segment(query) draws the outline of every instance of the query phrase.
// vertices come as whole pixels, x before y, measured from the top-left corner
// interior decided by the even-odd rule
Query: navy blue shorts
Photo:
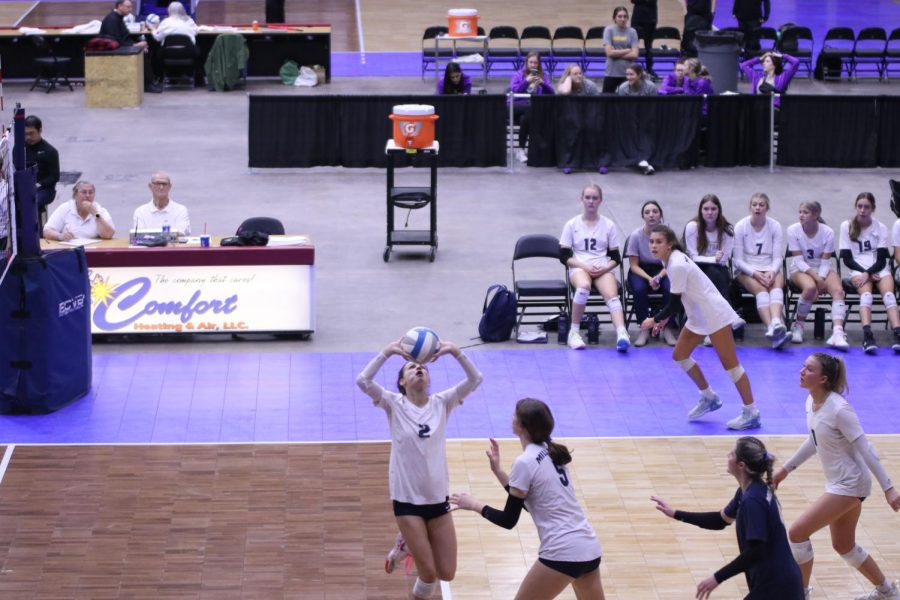
[[[449,496],[443,502],[435,504],[419,505],[392,500],[393,506],[393,510],[395,517],[404,516],[417,516],[422,518],[427,521],[440,517],[450,512],[451,508],[449,502]]]
[[[590,573],[598,569],[601,562],[601,557],[588,561],[573,562],[567,561],[555,561],[542,558],[538,559],[540,563],[552,569],[570,577],[577,579],[583,575]]]

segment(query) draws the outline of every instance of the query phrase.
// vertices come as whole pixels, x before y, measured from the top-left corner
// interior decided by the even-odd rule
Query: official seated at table
[[[73,187],[73,199],[57,207],[50,216],[46,225],[43,230],[43,235],[45,239],[53,241],[66,241],[74,239],[110,239],[114,237],[115,227],[112,219],[108,211],[95,201],[95,187],[92,183],[85,181],[80,181]]]
[[[122,48],[131,46],[142,49],[144,53],[144,93],[161,93],[162,87],[154,83],[155,76],[147,42],[142,40],[137,42],[133,40],[125,22],[125,17],[133,12],[133,5],[132,0],[116,0],[114,9],[102,19],[99,35],[117,41]]]
[[[133,225],[136,229],[152,229],[161,230],[164,226],[168,226],[171,232],[177,232],[190,236],[190,223],[188,209],[183,205],[171,200],[170,195],[172,187],[171,178],[166,172],[158,171],[153,174],[148,185],[152,195],[151,201],[136,208],[132,219]]]
[[[151,29],[154,39],[162,44],[169,35],[177,34],[189,36],[191,41],[196,43],[196,35],[198,31],[198,26],[194,21],[187,13],[181,2],[171,2],[168,7],[168,16],[157,24],[150,24]]]

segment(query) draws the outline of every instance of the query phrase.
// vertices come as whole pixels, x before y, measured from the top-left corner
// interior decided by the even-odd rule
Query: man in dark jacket
[[[754,34],[760,29],[761,24],[768,20],[770,12],[770,0],[734,0],[733,10],[733,14],[737,21],[739,29],[743,32],[746,49],[750,51],[757,51],[760,47],[759,40],[755,38]]]
[[[147,42],[143,40],[136,42],[132,39],[124,18],[133,12],[133,5],[132,0],[116,0],[114,9],[102,19],[99,35],[117,41],[121,47],[128,47],[141,48],[144,53],[144,91],[148,93],[160,93],[163,89],[154,83],[155,76],[152,67],[152,63]]]
[[[48,205],[54,201],[56,195],[55,186],[59,182],[60,172],[58,151],[42,137],[42,121],[37,116],[31,115],[25,119],[24,135],[26,159],[26,166],[37,164],[37,186],[36,197],[39,211],[43,213]]]
[[[643,40],[644,44],[646,65],[648,73],[656,80],[657,76],[653,69],[653,59],[651,51],[653,43],[655,30],[658,22],[658,0],[630,0],[634,6],[631,20],[631,24],[638,34],[639,39]]]

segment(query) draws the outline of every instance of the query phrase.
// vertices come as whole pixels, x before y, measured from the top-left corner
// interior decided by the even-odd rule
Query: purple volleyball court
[[[93,391],[86,397],[48,416],[0,416],[0,443],[189,443],[369,441],[390,439],[385,416],[355,385],[355,378],[373,354],[369,353],[232,353],[224,354],[95,354]],[[466,351],[484,374],[484,383],[450,418],[448,429],[449,438],[511,437],[510,424],[514,403],[527,395],[547,400],[555,413],[559,437],[597,437],[733,435],[723,424],[739,412],[739,397],[711,348],[700,348],[693,354],[724,402],[723,408],[697,422],[687,422],[686,415],[697,399],[697,390],[671,358],[668,347],[649,347],[622,354],[603,347],[577,352],[563,348],[498,350],[479,348]],[[750,377],[762,418],[761,434],[803,434],[805,392],[798,387],[799,368],[812,348],[796,347],[777,352],[764,348],[738,348],[740,357]],[[865,356],[855,348],[846,355],[850,382],[850,398],[869,434],[898,433],[900,416],[893,403],[900,385],[900,357],[884,347],[876,356]],[[431,365],[433,391],[450,386],[464,377],[459,365],[450,357]],[[393,390],[400,359],[392,357],[379,374],[380,383]]]

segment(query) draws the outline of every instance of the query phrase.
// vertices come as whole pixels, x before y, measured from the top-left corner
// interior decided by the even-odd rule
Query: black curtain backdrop
[[[481,167],[506,165],[506,127],[508,116],[505,96],[283,96],[251,95],[249,126],[249,166],[259,168],[288,168],[322,166],[365,167],[386,167],[385,144],[392,135],[392,123],[388,118],[395,104],[429,104],[434,106],[437,116],[435,137],[440,144],[439,167]]]
[[[695,140],[700,122],[701,99],[696,97],[569,97],[537,96],[531,99],[531,128],[529,142],[529,166],[588,169],[593,170],[600,166],[631,166],[645,159],[658,168],[692,164],[684,161]]]
[[[879,122],[878,129],[879,134],[878,155],[878,164],[882,167],[900,167],[900,97],[892,96],[880,96],[878,100],[878,118]]]
[[[439,167],[506,166],[508,109],[505,96],[254,96],[250,96],[249,143],[249,167],[286,168],[322,166],[385,167],[384,144],[392,134],[392,123],[388,118],[395,104],[433,104],[440,118],[436,123],[436,138],[440,143]],[[701,97],[554,97],[533,97],[528,165],[538,167],[564,167],[593,170],[600,166],[630,166],[645,158],[656,167],[694,166],[697,159],[695,142],[701,123]],[[803,96],[785,95],[780,113],[778,164],[786,166],[834,167],[900,167],[900,96]],[[708,97],[705,133],[707,167],[722,167],[769,164],[769,98],[763,96],[737,95]]]
[[[708,125],[706,139],[707,150],[705,164],[708,167],[760,166],[769,164],[770,120],[769,116],[770,102],[769,96],[745,95],[729,95],[708,97]]]
[[[828,167],[850,168],[878,166],[878,115],[876,109],[877,97],[827,96],[796,96],[786,95],[781,98],[781,107],[777,164],[787,166]],[[881,130],[882,136],[893,135],[887,130]]]

